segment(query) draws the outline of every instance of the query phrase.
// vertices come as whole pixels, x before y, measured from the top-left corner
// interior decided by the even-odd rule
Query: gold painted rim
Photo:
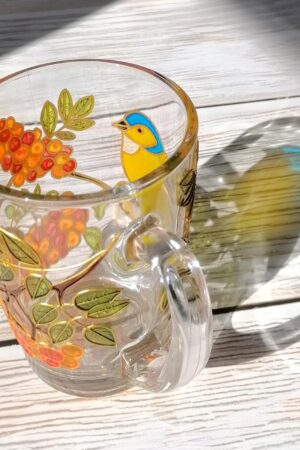
[[[42,64],[30,67],[14,73],[0,79],[0,88],[3,83],[20,75],[37,69],[50,67],[56,65],[79,63],[93,63],[108,64],[125,67],[148,74],[157,79],[171,89],[178,97],[185,108],[187,120],[187,126],[185,135],[174,154],[163,164],[158,168],[147,175],[134,182],[128,183],[102,191],[92,193],[80,194],[76,194],[71,198],[66,199],[60,197],[53,199],[53,196],[42,194],[36,195],[36,194],[19,191],[10,187],[0,186],[0,193],[3,197],[16,199],[31,200],[40,206],[52,206],[58,202],[62,205],[83,205],[116,200],[123,200],[135,195],[168,175],[190,154],[197,139],[198,131],[198,117],[194,106],[191,100],[184,90],[173,81],[157,72],[142,66],[130,63],[115,60],[103,59],[71,59]]]

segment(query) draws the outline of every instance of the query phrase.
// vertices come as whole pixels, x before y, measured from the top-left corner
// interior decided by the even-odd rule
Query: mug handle
[[[171,336],[169,350],[149,364],[147,357],[151,338],[148,333],[142,340],[128,344],[121,352],[124,373],[134,384],[142,387],[147,390],[156,392],[167,391],[187,384],[199,373],[206,364],[210,355],[212,344],[212,313],[208,291],[204,277],[197,259],[190,251],[186,243],[176,235],[160,227],[156,216],[149,214],[149,215],[131,224],[125,231],[121,240],[122,253],[129,266],[133,261],[146,262],[151,266],[151,270],[157,270],[165,288],[171,317]]]

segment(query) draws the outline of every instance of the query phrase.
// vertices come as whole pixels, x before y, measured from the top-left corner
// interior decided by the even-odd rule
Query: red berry
[[[64,152],[70,155],[73,151],[73,148],[68,146],[63,146],[63,152]]]
[[[15,174],[19,172],[22,168],[22,164],[13,164],[12,173]]]
[[[76,163],[75,160],[71,159],[69,162],[63,165],[63,170],[68,173],[72,172],[75,168],[76,167]]]
[[[23,136],[22,141],[24,144],[31,145],[34,141],[35,137],[33,133],[30,131],[26,131],[28,132],[25,132]]]
[[[66,256],[67,256],[68,253],[68,249],[66,245],[62,245],[62,247],[61,245],[59,249],[60,253],[60,259],[62,259]]]
[[[6,123],[5,119],[1,119],[0,122],[0,131],[4,128]]]
[[[56,236],[57,232],[57,228],[55,224],[56,223],[50,222],[44,227],[44,230],[47,236],[54,238]]]
[[[86,222],[86,221],[88,217],[88,211],[84,209],[77,209],[75,212],[74,216],[74,220],[77,221],[81,221]]]
[[[46,171],[50,170],[53,166],[54,165],[54,161],[52,159],[48,158],[44,160],[41,165],[41,168]]]
[[[40,228],[39,227],[35,227],[35,228],[31,230],[31,234],[35,241],[38,242],[42,239],[42,232]]]
[[[50,211],[48,215],[49,219],[52,221],[56,221],[60,218],[61,214],[59,211]]]
[[[3,142],[7,142],[10,136],[10,131],[7,129],[3,129],[5,130],[1,131],[0,136],[0,142],[5,143]]]
[[[2,167],[4,171],[8,171],[10,169],[12,161],[12,157],[9,155],[5,155],[5,156],[2,163]]]
[[[64,244],[66,239],[65,240],[65,235],[62,233],[58,233],[55,237],[54,244],[56,247],[60,247]]]
[[[32,170],[28,172],[27,176],[27,180],[30,182],[36,181],[34,180],[37,178],[37,174],[35,170]]]
[[[19,149],[20,145],[20,141],[19,138],[15,137],[13,137],[10,142],[10,149],[13,153],[14,152]]]

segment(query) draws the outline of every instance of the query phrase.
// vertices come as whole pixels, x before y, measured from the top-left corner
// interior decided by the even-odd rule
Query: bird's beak
[[[118,121],[117,121],[111,124],[115,127],[121,130],[122,131],[123,131],[127,130],[128,126],[126,122],[124,120]]]

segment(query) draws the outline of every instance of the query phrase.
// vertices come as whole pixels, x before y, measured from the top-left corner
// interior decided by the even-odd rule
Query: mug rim
[[[132,196],[140,192],[169,175],[190,153],[193,149],[193,144],[197,141],[198,135],[198,118],[196,110],[190,98],[180,86],[167,77],[149,68],[133,63],[110,59],[86,58],[71,59],[49,62],[29,67],[0,78],[0,86],[7,81],[27,72],[60,64],[81,63],[101,63],[124,66],[149,75],[166,85],[178,96],[185,109],[187,121],[186,131],[182,139],[175,152],[160,166],[148,174],[133,182],[125,183],[119,186],[97,192],[78,194],[74,194],[72,198],[56,197],[46,194],[35,194],[0,185],[0,192],[1,196],[18,200],[22,199],[26,201],[30,200],[40,204],[52,206],[57,203],[70,205],[102,203],[114,200],[123,200]]]

